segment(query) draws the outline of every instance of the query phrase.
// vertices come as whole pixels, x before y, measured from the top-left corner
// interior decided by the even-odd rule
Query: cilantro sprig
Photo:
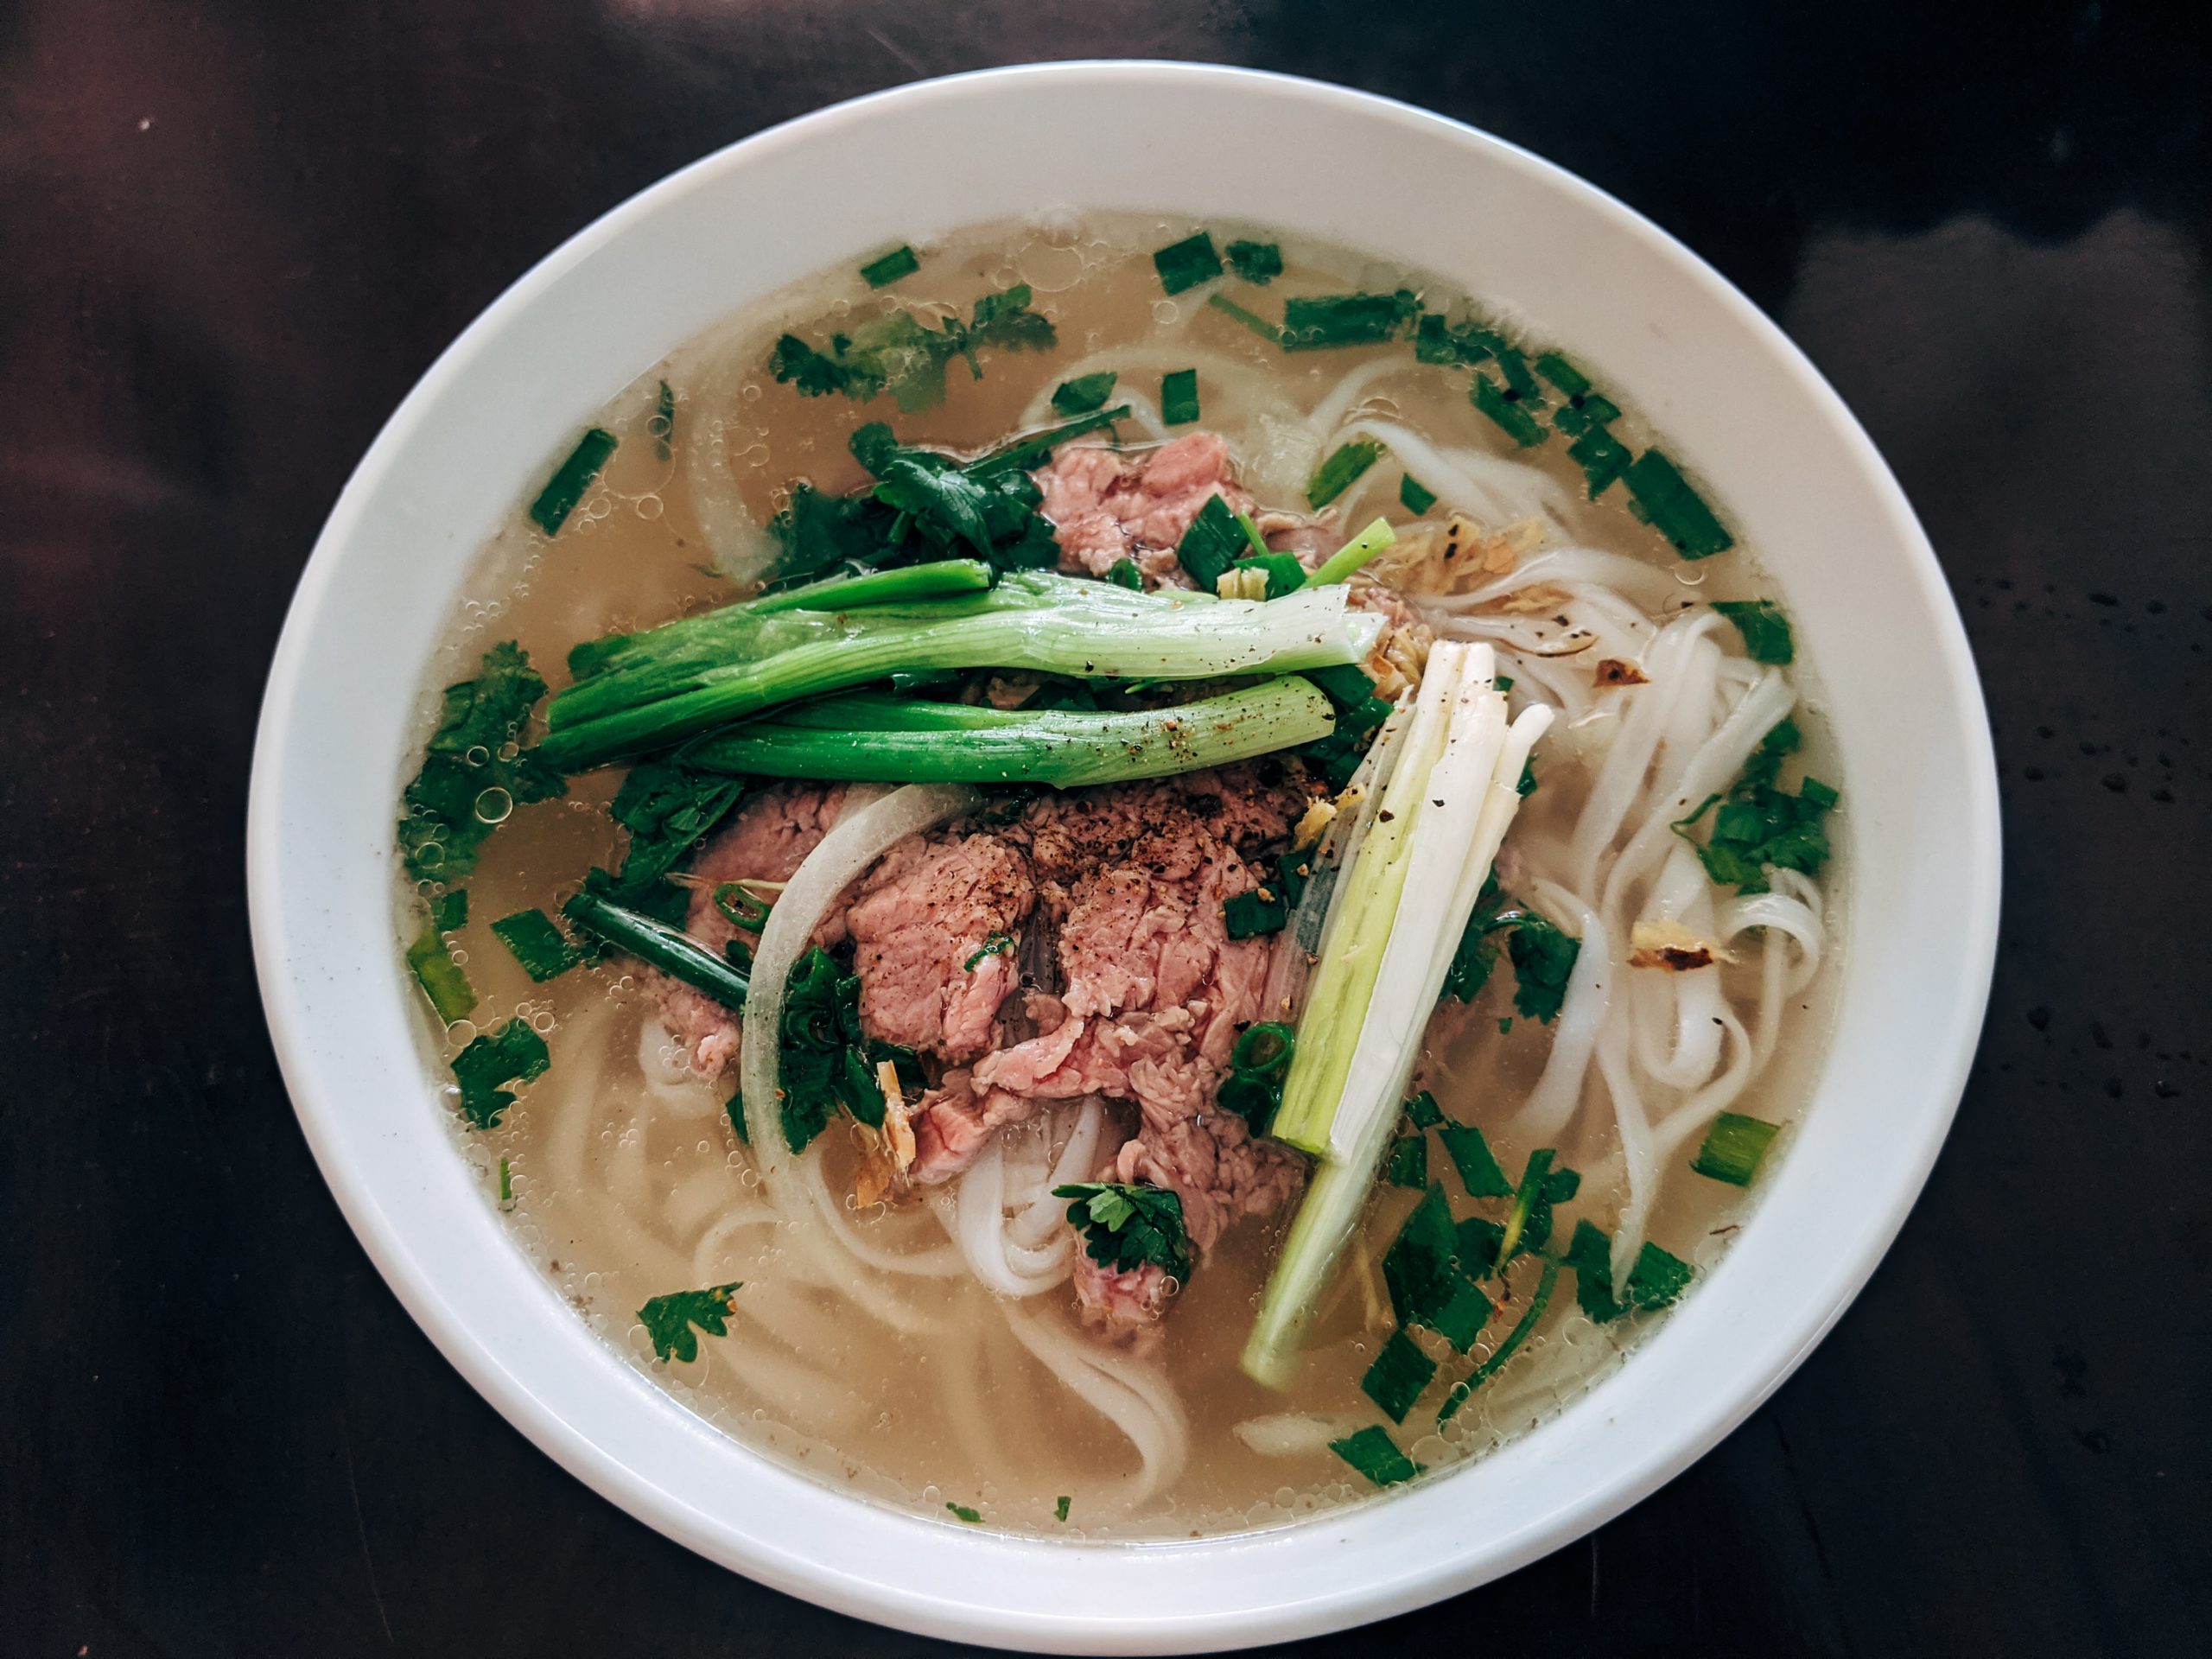
[[[660,1362],[673,1359],[689,1363],[698,1357],[698,1332],[718,1337],[727,1335],[734,1293],[742,1287],[742,1281],[722,1285],[672,1293],[649,1299],[637,1312]]]
[[[900,410],[912,413],[943,401],[945,368],[955,358],[966,360],[973,378],[982,378],[981,351],[987,347],[995,351],[1049,350],[1057,344],[1057,331],[1049,317],[1031,308],[1033,290],[1026,283],[978,297],[965,323],[956,314],[944,316],[933,327],[910,311],[897,311],[830,337],[825,350],[791,333],[779,337],[767,365],[774,378],[809,397],[838,394],[865,403],[887,390]]]
[[[1470,1004],[1489,982],[1498,958],[1497,936],[1503,933],[1516,976],[1515,1007],[1521,1015],[1548,1023],[1558,1018],[1581,944],[1539,912],[1515,901],[1497,887],[1494,875],[1487,879],[1445,979],[1443,995]]]
[[[397,823],[397,842],[410,878],[454,881],[474,872],[482,844],[513,807],[557,797],[566,792],[566,780],[532,750],[516,747],[530,714],[548,689],[518,645],[512,641],[495,645],[483,654],[476,677],[446,687],[439,724],[427,743],[422,768],[403,793],[406,811]]]
[[[1188,1236],[1179,1196],[1164,1188],[1122,1183],[1076,1183],[1053,1188],[1053,1197],[1071,1199],[1066,1215],[1084,1239],[1090,1259],[1111,1271],[1128,1272],[1148,1263],[1158,1266],[1179,1282],[1188,1282],[1192,1267]]]

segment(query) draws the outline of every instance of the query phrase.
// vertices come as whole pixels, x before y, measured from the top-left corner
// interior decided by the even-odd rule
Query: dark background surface
[[[240,843],[245,790],[261,681],[298,569],[353,461],[433,355],[529,264],[626,195],[710,149],[838,98],[989,62],[1106,54],[1217,59],[1311,74],[1418,102],[1487,127],[1573,168],[1681,234],[1789,329],[1859,413],[1923,513],[1964,614],[1993,702],[2008,833],[2004,944],[1981,1058],[1934,1181],[1868,1291],[1780,1395],[1689,1473],[1602,1532],[1465,1599],[1319,1647],[1621,1654],[2186,1654],[2212,1643],[2207,1286],[2212,887],[2197,861],[2212,829],[2212,417],[2205,8],[2014,4],[1987,15],[1821,8],[1241,3],[620,0],[553,8],[489,0],[239,4],[17,0],[0,6],[0,1643],[6,1656],[899,1652],[931,1645],[821,1612],[709,1567],[584,1491],[504,1424],[437,1356],[372,1273],[315,1172],[273,1066],[248,958]]]

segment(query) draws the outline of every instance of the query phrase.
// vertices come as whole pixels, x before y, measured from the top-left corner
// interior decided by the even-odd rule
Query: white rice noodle
[[[1598,1044],[1597,1064],[1612,1109],[1626,1175],[1627,1196],[1613,1236],[1611,1253],[1613,1284],[1624,1287],[1643,1243],[1657,1185],[1657,1160],[1650,1124],[1628,1060],[1629,1033],[1623,1023],[1616,1020],[1605,1027]]]
[[[1532,896],[1545,914],[1577,935],[1581,944],[1554,1030],[1551,1051],[1544,1070],[1516,1121],[1516,1131],[1535,1142],[1554,1140],[1580,1103],[1590,1063],[1612,1002],[1612,988],[1617,978],[1606,930],[1595,907],[1579,895],[1553,881],[1538,879]]]
[[[1471,449],[1440,450],[1400,423],[1357,415],[1331,431],[1319,448],[1325,454],[1361,436],[1383,444],[1404,469],[1411,472],[1446,505],[1470,513],[1491,530],[1526,518],[1543,515],[1559,517],[1569,509],[1564,488],[1542,472],[1523,463]]]
[[[1156,1368],[1109,1349],[1069,1328],[1064,1320],[1038,1313],[1023,1303],[1007,1309],[1008,1325],[1025,1348],[1069,1389],[1106,1419],[1130,1441],[1141,1464],[1137,1474],[1114,1494],[1116,1508],[1138,1509],[1177,1479],[1187,1458],[1188,1429],[1176,1391]]]

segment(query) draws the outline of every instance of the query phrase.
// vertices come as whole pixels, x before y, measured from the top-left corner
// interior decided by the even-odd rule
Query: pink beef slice
[[[990,833],[908,839],[893,848],[869,874],[843,920],[855,945],[862,1022],[870,1036],[957,1063],[975,1059],[993,1045],[1001,1004],[1019,981],[1014,935],[1034,907],[1035,892],[1027,858]]]
[[[784,784],[748,797],[730,820],[701,850],[691,871],[706,884],[694,890],[686,931],[719,954],[738,932],[712,901],[713,885],[741,878],[771,881],[786,881],[835,823],[844,795],[842,787]],[[720,1077],[735,1063],[740,1042],[738,1014],[675,979],[646,970],[658,982],[664,1020],[672,1035],[690,1052],[693,1069],[709,1077]]]

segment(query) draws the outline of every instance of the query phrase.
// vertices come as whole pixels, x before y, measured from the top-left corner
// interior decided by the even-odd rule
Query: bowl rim
[[[1473,126],[1396,100],[1309,79],[1224,66],[1158,60],[1086,60],[990,68],[902,85],[798,116],[717,149],[627,198],[558,245],[500,294],[434,361],[389,418],[346,481],[299,579],[271,665],[256,737],[245,831],[251,939],[272,1042],[302,1130],[348,1224],[408,1313],[476,1391],[556,1462],[627,1512],[709,1558],[789,1593],[915,1633],[993,1644],[1074,1651],[1196,1651],[1333,1630],[1417,1607],[1515,1570],[1619,1515],[1710,1450],[1785,1381],[1865,1287],[1922,1191],[1957,1109],[1979,1039],[1995,962],[2001,858],[1995,762],[1986,709],[1961,620],[1927,538],[1894,476],[1838,394],[1783,331],[1716,271],[1659,226],[1567,169]],[[1573,198],[1707,291],[1793,380],[1871,490],[1911,579],[1912,598],[1934,629],[1967,760],[1958,887],[1967,919],[1961,935],[1957,1015],[1931,1073],[1906,1175],[1867,1214],[1865,1246],[1769,1346],[1769,1362],[1754,1380],[1723,1388],[1603,1491],[1579,1495],[1491,1546],[1463,1544],[1421,1570],[1274,1605],[1107,1617],[992,1606],[912,1585],[894,1585],[779,1552],[679,1499],[579,1432],[461,1321],[342,1149],[289,978],[275,874],[292,713],[308,662],[308,632],[394,454],[493,338],[567,273],[628,234],[634,226],[734,168],[754,166],[823,130],[1020,83],[1099,78],[1202,90],[1255,84],[1320,111],[1350,111],[1440,137]],[[991,1532],[965,1535],[969,1547],[1079,1556],[1146,1551],[1228,1552],[1251,1546],[1255,1534],[1166,1544],[1061,1543]],[[1342,1511],[1255,1536],[1328,1534]],[[1407,1498],[1393,1494],[1357,1506],[1360,1516],[1398,1509]],[[942,1534],[944,1525],[899,1515],[899,1523]]]

